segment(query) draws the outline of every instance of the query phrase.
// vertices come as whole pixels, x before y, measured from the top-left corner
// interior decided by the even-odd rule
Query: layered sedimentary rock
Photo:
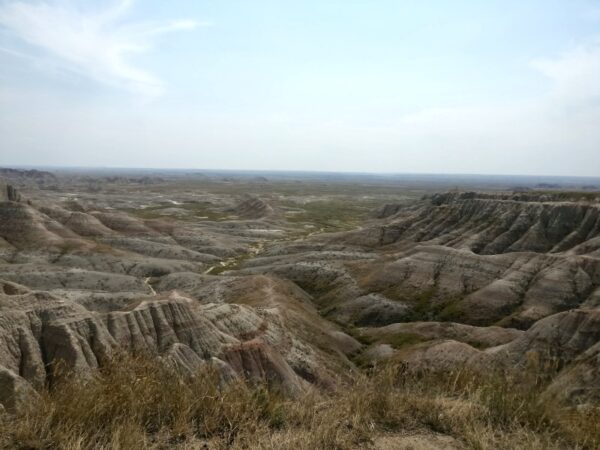
[[[520,193],[510,196],[470,193],[436,194],[415,205],[401,208],[394,214],[387,216],[384,224],[367,228],[343,237],[344,242],[358,245],[381,246],[401,241],[424,242],[461,249],[468,249],[475,253],[487,255],[514,252],[531,252],[549,253],[570,252],[576,254],[588,254],[600,250],[600,204],[590,201],[554,201],[548,196],[524,196]],[[387,211],[392,212],[389,205]]]
[[[35,388],[52,381],[54,367],[62,365],[86,375],[118,351],[151,354],[190,373],[210,363],[226,378],[241,376],[254,382],[267,382],[294,396],[310,383],[333,389],[338,378],[357,370],[355,362],[370,363],[399,358],[414,369],[451,370],[464,366],[523,370],[532,365],[554,370],[548,394],[583,403],[599,391],[600,343],[598,315],[600,304],[600,206],[594,199],[547,195],[452,193],[434,195],[415,202],[384,206],[355,231],[316,235],[305,239],[283,239],[285,225],[267,202],[254,198],[220,207],[239,216],[218,222],[157,218],[145,207],[133,213],[70,198],[54,202],[21,201],[17,191],[0,183],[0,401],[6,409],[16,409]]]
[[[243,201],[230,211],[236,215],[236,216],[247,219],[256,219],[271,215],[274,211],[272,207],[262,199],[254,197],[249,197]]]
[[[554,388],[572,400],[592,395],[600,364],[598,357],[600,337],[593,329],[600,304],[600,204],[594,198],[560,195],[447,193],[431,196],[410,204],[388,205],[375,214],[376,219],[355,231],[318,236],[300,245],[283,246],[245,264],[239,274],[271,273],[292,280],[311,294],[325,317],[352,327],[363,327],[359,334],[370,343],[361,356],[362,363],[400,357],[416,368],[451,370],[464,365],[483,366],[523,367],[537,359],[540,369],[549,370],[549,365],[556,364]]]
[[[234,234],[221,249],[218,234],[198,232],[194,228],[159,222],[149,223],[121,212],[104,211],[20,202],[15,190],[3,185],[0,203],[0,235],[4,253],[0,258],[0,401],[8,411],[17,408],[38,388],[52,381],[55,368],[73,369],[82,376],[99,367],[117,351],[150,354],[191,373],[204,364],[213,364],[225,379],[240,375],[249,380],[275,385],[291,395],[302,392],[308,381],[331,387],[335,368],[351,366],[342,347],[361,346],[320,318],[301,289],[285,282],[264,277],[256,280],[200,276],[207,265],[221,261],[221,253],[246,251],[253,239],[243,236],[239,245]],[[203,291],[193,296],[197,278],[202,281]],[[186,284],[184,274],[193,274],[191,284]],[[194,249],[200,247],[214,253],[204,253]],[[205,277],[215,281],[206,286]],[[236,299],[248,305],[234,305]],[[174,291],[182,287],[190,293]],[[221,295],[225,285],[228,295]]]
[[[49,247],[79,246],[84,244],[81,238],[71,230],[26,203],[10,201],[0,202],[0,237],[16,248],[22,249],[45,250]]]
[[[308,365],[306,374],[295,371],[288,362],[299,364],[292,352],[305,349],[307,358],[316,354],[309,344],[283,328],[275,314],[258,316],[249,306],[202,304],[195,300],[175,293],[153,298],[144,298],[107,313],[89,311],[82,306],[45,292],[33,291],[13,283],[2,283],[4,293],[0,295],[0,357],[3,377],[20,387],[18,378],[38,387],[51,380],[53,371],[57,367],[73,369],[82,375],[98,367],[117,350],[162,357],[177,365],[192,370],[203,362],[217,360],[224,369],[253,380],[275,384],[290,393],[299,393],[304,387],[302,376],[317,379],[325,374],[312,373]],[[13,390],[7,389],[0,401],[12,407]]]

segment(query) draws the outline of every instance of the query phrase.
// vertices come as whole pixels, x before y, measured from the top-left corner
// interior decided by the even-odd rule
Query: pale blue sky
[[[248,0],[28,1],[0,0],[0,165],[49,165],[358,171],[385,172],[600,175],[600,0],[443,1],[357,0],[252,1]]]

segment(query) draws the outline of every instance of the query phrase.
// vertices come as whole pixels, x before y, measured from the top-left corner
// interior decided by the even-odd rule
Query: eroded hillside
[[[0,403],[11,412],[26,403],[32,389],[53,383],[58,365],[89,375],[121,351],[153,356],[189,374],[203,367],[213,367],[224,380],[239,378],[276,385],[295,397],[315,386],[332,391],[365,368],[391,361],[403,363],[409,372],[472,370],[524,370],[533,365],[553,368],[544,394],[562,399],[566,405],[586,405],[600,401],[600,202],[598,196],[561,193],[451,193],[405,196],[375,188],[362,198],[354,192],[331,192],[327,186],[309,193],[288,184],[271,193],[262,180],[253,181],[251,192],[228,181],[199,187],[192,182],[146,182],[154,188],[139,189],[131,180],[122,187],[119,179],[98,190],[85,188],[100,182],[78,179],[62,180],[61,188],[40,190],[35,186],[22,195],[11,183],[0,183],[0,375]]]

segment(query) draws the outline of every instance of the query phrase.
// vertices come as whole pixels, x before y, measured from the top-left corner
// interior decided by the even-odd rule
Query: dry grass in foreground
[[[351,385],[340,387],[334,394],[313,390],[296,399],[285,398],[276,391],[238,381],[223,385],[209,368],[193,377],[183,377],[164,365],[152,359],[119,356],[91,378],[84,380],[64,376],[32,402],[29,408],[15,416],[0,416],[0,447],[9,449],[157,449],[161,448],[268,449],[342,449],[371,448],[374,437],[387,433],[419,432],[444,434],[455,437],[464,448],[485,449],[600,449],[599,409],[591,409],[586,412],[568,411],[541,401],[537,383],[517,383],[507,377],[473,378],[462,372],[449,377],[433,376],[408,377],[400,366],[389,366],[360,377]]]

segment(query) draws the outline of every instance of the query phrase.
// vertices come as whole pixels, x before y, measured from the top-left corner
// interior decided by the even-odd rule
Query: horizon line
[[[90,165],[56,165],[34,164],[7,164],[0,163],[0,168],[11,169],[51,169],[58,170],[62,169],[73,170],[81,169],[88,170],[116,170],[120,171],[127,170],[166,171],[189,171],[200,172],[204,171],[217,172],[273,173],[302,174],[300,173],[355,175],[390,176],[442,176],[485,177],[512,177],[565,178],[600,179],[600,175],[566,175],[544,174],[528,174],[524,173],[512,174],[503,173],[449,172],[445,173],[441,172],[389,172],[336,170],[300,169],[237,169],[227,168],[165,167],[118,166]]]

